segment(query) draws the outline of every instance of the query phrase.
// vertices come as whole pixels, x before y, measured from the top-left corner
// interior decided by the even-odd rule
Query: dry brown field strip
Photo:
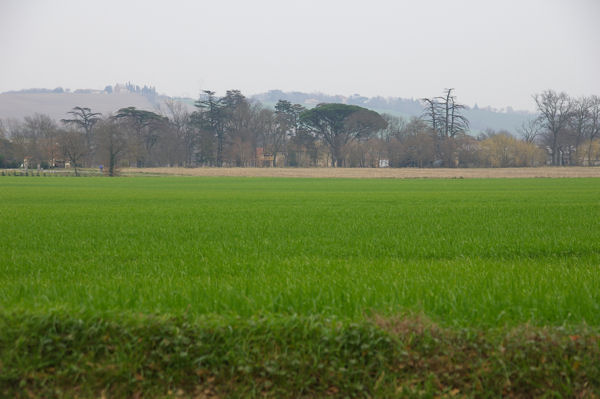
[[[435,168],[335,168],[180,168],[174,167],[172,168],[125,168],[120,172],[124,175],[166,175],[189,176],[219,176],[242,177],[286,177],[309,178],[435,178],[559,178],[600,177],[600,167],[551,167],[529,168],[467,168],[457,169]]]

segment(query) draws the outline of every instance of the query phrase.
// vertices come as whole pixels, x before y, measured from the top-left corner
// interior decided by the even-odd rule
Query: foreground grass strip
[[[571,328],[522,326],[513,328],[481,330],[441,328],[419,317],[397,318],[378,318],[356,322],[321,317],[268,315],[248,318],[174,317],[119,315],[110,317],[54,312],[46,314],[24,313],[4,313],[0,315],[0,397],[104,396],[113,397],[135,396],[152,397],[177,396],[192,397],[235,396],[299,397],[331,396],[336,397],[462,395],[484,397],[510,396],[527,397],[542,395],[567,397],[600,396],[600,336],[597,331],[584,327]]]

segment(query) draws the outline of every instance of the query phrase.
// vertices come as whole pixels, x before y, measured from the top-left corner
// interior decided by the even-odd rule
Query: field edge
[[[376,316],[359,322],[318,316],[266,315],[247,318],[219,317],[158,316],[137,314],[102,316],[69,314],[59,311],[47,313],[0,313],[0,393],[6,397],[98,396],[119,397],[214,397],[225,396],[256,397],[356,397],[425,396],[429,395],[493,397],[504,396],[530,397],[542,395],[576,397],[600,395],[600,331],[586,326],[564,328],[522,326],[487,330],[442,328],[419,314],[390,317]]]
[[[443,179],[464,178],[580,178],[585,177],[600,178],[600,167],[553,167],[519,168],[214,168],[208,167],[192,168],[171,167],[167,168],[124,168],[119,172],[124,176],[172,176],[254,177],[283,177],[306,178],[351,178],[370,179],[374,178],[397,179],[439,178]]]

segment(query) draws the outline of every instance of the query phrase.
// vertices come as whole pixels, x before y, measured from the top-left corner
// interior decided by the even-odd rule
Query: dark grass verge
[[[570,329],[523,326],[509,329],[484,330],[440,328],[420,317],[376,318],[356,323],[319,317],[267,316],[251,318],[208,318],[141,316],[103,316],[69,315],[58,312],[51,315],[0,313],[0,397],[7,397],[254,397],[407,397],[461,396],[482,397],[534,397],[600,397],[600,335],[598,331],[584,326]]]

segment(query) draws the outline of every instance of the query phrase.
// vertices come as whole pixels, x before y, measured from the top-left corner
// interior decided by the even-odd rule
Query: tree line
[[[380,113],[355,105],[341,104],[319,104],[311,109],[280,99],[273,108],[263,106],[259,101],[248,99],[238,90],[229,90],[223,97],[207,90],[200,95],[192,112],[180,102],[169,100],[156,112],[129,107],[120,109],[110,115],[103,115],[85,107],[75,107],[68,112],[69,117],[56,122],[44,114],[33,114],[22,121],[10,120],[0,121],[0,168],[20,167],[47,168],[69,165],[77,171],[80,167],[102,167],[107,174],[115,175],[120,167],[178,166],[187,167],[475,167],[507,167],[553,165],[594,165],[600,163],[600,98],[596,96],[576,98],[550,90],[534,95],[538,115],[518,128],[519,137],[508,132],[488,130],[477,135],[471,134],[468,121],[463,112],[466,107],[458,102],[453,89],[446,89],[441,96],[422,99],[423,115],[407,119]]]

